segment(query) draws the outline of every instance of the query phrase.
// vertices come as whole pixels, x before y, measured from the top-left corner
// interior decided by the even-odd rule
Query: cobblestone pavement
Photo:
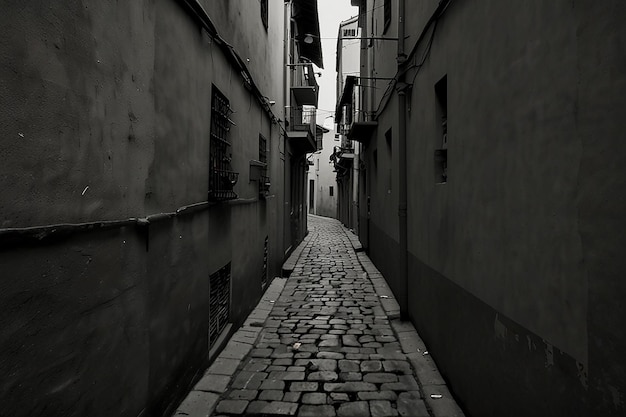
[[[178,410],[177,415],[210,415],[212,410],[215,416],[250,415],[264,416],[285,415],[320,417],[329,416],[409,416],[414,417],[463,415],[452,398],[421,340],[410,323],[397,321],[397,305],[382,277],[364,254],[355,252],[355,237],[335,220],[309,216],[309,235],[301,247],[301,253],[282,289],[272,288],[235,337]]]

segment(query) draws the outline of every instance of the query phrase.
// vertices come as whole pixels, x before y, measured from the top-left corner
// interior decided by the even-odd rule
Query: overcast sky
[[[332,118],[325,119],[327,116],[334,115],[336,100],[336,47],[338,30],[340,22],[348,19],[358,14],[358,7],[351,7],[351,0],[318,0],[318,7],[324,68],[321,76],[318,80],[320,88],[317,123],[327,127],[332,127]]]

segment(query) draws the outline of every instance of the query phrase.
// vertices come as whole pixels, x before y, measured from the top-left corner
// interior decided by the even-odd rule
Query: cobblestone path
[[[336,220],[309,215],[309,235],[284,264],[283,269],[292,271],[290,278],[275,278],[243,325],[228,341],[226,346],[176,410],[175,417],[242,416],[264,416],[359,417],[363,416],[464,417],[412,324],[398,320],[398,305],[384,279],[365,253],[355,251],[361,247],[357,238]]]
[[[263,329],[256,345],[245,358],[228,391],[224,393],[217,404],[216,415],[291,415],[316,417],[329,416],[430,416],[409,362],[398,341],[371,282],[367,277],[347,236],[338,222],[310,216],[309,221],[310,237],[278,300],[273,303],[273,307],[265,323],[258,323]]]

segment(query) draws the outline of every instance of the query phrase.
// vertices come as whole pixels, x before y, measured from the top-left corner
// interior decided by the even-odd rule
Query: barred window
[[[215,342],[228,323],[230,314],[231,290],[231,263],[229,263],[214,273],[210,275],[209,280],[209,333],[209,343],[211,347]]]
[[[233,190],[238,178],[238,173],[231,170],[231,165],[232,154],[231,151],[231,144],[229,141],[229,133],[232,122],[229,117],[232,112],[227,98],[213,85],[211,112],[210,150],[209,157],[209,198],[213,200],[226,200],[238,198],[236,194]]]
[[[259,183],[259,191],[261,195],[265,195],[269,190],[270,184],[270,179],[268,175],[268,141],[263,135],[259,135],[259,162],[266,164],[262,171]]]

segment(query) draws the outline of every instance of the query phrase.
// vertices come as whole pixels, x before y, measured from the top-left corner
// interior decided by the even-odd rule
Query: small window
[[[334,196],[334,188],[333,186],[329,186],[329,194],[331,197]]]
[[[259,162],[265,163],[265,167],[262,168],[261,173],[259,184],[259,193],[263,196],[269,191],[270,183],[270,179],[268,175],[268,141],[263,135],[259,135]]]
[[[383,33],[387,33],[386,32],[390,25],[391,21],[391,0],[384,0],[384,26]]]
[[[233,123],[229,117],[232,112],[227,98],[213,85],[211,111],[211,125],[210,140],[209,163],[209,198],[213,200],[226,200],[238,198],[233,189],[238,179],[238,173],[232,171],[231,166],[232,153],[231,152],[231,144],[229,140],[229,134],[230,128]]]
[[[260,8],[261,18],[263,25],[266,30],[268,29],[268,0],[260,0]]]
[[[209,276],[209,347],[211,347],[219,337],[221,333],[229,322],[230,314],[231,290],[231,262]]]

